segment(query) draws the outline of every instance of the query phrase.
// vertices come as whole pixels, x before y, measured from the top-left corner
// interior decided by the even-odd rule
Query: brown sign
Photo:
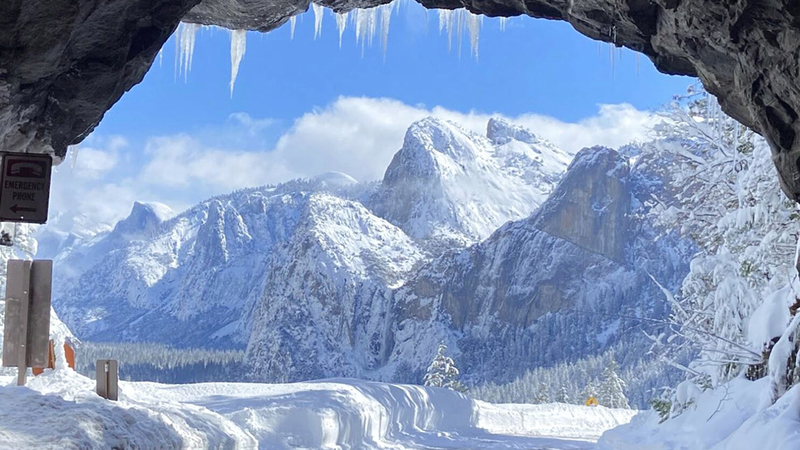
[[[52,159],[51,155],[41,154],[11,153],[2,153],[2,171],[0,175],[0,221],[36,223],[46,223],[48,211]]]

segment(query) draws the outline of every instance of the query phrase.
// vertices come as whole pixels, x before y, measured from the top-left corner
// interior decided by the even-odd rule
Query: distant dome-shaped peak
[[[165,221],[170,219],[176,215],[174,210],[165,204],[157,202],[140,202],[136,201],[133,206],[131,216],[138,210],[146,214],[152,214],[161,221]]]
[[[140,202],[136,201],[133,205],[130,215],[126,218],[117,223],[114,229],[115,232],[128,235],[139,234],[149,231],[159,224],[175,216],[175,212],[169,207],[161,203],[153,202]]]
[[[331,187],[331,188],[352,186],[358,184],[357,180],[349,175],[338,171],[331,171],[316,176],[311,180],[321,186],[319,187]]]

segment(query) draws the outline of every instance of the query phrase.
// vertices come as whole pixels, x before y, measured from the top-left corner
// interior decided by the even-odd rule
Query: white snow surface
[[[783,395],[774,405],[769,404],[769,377],[753,382],[740,377],[718,388],[705,391],[680,415],[660,424],[657,414],[652,410],[635,417],[630,423],[608,431],[600,439],[598,444],[599,450],[750,450],[754,449],[793,450],[798,448],[797,440],[800,436],[800,389],[796,386]]]
[[[0,377],[0,448],[27,448],[48,449],[83,448],[288,449],[588,449],[604,430],[629,421],[636,411],[556,404],[540,405],[494,405],[474,400],[450,390],[344,379],[288,384],[215,383],[172,385],[143,382],[120,382],[120,399],[116,402],[107,401],[94,394],[94,382],[70,370],[47,370],[44,374],[29,380],[27,387],[13,387],[11,377]]]

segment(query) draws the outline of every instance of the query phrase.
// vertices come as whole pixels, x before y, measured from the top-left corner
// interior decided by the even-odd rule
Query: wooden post
[[[118,400],[118,362],[115,360],[96,360],[96,391],[98,395],[109,400]]]
[[[20,349],[18,353],[18,373],[17,386],[24,386],[26,382],[27,371],[28,335],[28,320],[30,301],[30,285],[31,261],[25,261],[22,265],[21,283],[20,285],[24,287],[22,291],[15,296],[20,303]]]
[[[9,260],[7,266],[5,322],[3,337],[3,367],[18,367],[17,385],[25,385],[28,367],[45,367],[47,362],[49,343],[50,302],[51,288],[52,261],[47,260],[33,261]]]

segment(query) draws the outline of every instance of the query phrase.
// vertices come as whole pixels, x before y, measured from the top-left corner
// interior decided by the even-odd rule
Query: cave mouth
[[[347,0],[313,3],[207,0],[106,2],[73,2],[65,0],[38,2],[16,0],[0,5],[0,100],[0,144],[8,151],[52,152],[63,158],[68,146],[82,141],[96,127],[107,110],[144,77],[179,21],[242,30],[270,31],[290,21],[293,16],[310,8],[326,6],[337,12],[380,6],[383,0]],[[492,17],[524,15],[567,22],[577,31],[592,38],[643,53],[663,73],[698,76],[726,113],[764,135],[771,145],[783,190],[792,199],[800,198],[799,144],[796,139],[799,95],[796,79],[798,59],[796,50],[800,42],[800,10],[787,0],[765,4],[747,1],[735,7],[708,0],[611,0],[605,1],[555,0],[470,2],[446,0],[424,0],[420,2],[425,8],[455,9],[464,7],[473,13]]]

